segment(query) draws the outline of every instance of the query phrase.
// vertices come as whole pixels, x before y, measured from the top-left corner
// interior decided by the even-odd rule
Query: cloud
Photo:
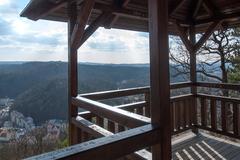
[[[27,0],[0,0],[0,60],[9,60],[16,61],[14,60],[28,61],[32,60],[37,61],[51,61],[56,60],[67,61],[67,24],[63,23],[40,20],[36,22],[20,17],[19,14],[29,1]],[[79,61],[84,62],[107,63],[148,63],[149,59],[148,34],[139,32],[127,31],[113,29],[109,30],[100,27],[87,41],[78,51],[79,53]]]
[[[8,35],[12,33],[12,31],[11,24],[8,22],[0,18],[0,36],[4,35]]]

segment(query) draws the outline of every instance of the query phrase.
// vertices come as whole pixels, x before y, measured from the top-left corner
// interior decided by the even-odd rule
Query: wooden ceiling
[[[169,34],[178,34],[176,30],[176,24],[186,28],[195,24],[197,32],[205,31],[208,26],[216,21],[222,21],[222,27],[232,27],[240,25],[240,0],[169,0]],[[100,25],[106,28],[114,28],[148,32],[148,0],[96,0],[94,8],[92,12],[88,23],[90,24],[96,20],[101,15],[105,14],[105,20]],[[22,17],[26,17],[32,20],[36,20],[43,19],[49,20],[66,22],[68,21],[67,8],[67,2],[71,0],[31,0],[27,6],[21,14]],[[78,9],[81,10],[82,0],[76,0],[79,5]]]

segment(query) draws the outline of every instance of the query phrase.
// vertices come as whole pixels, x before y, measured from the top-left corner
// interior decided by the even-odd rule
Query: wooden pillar
[[[190,58],[190,81],[192,82],[191,91],[192,95],[193,93],[193,98],[191,108],[192,113],[190,114],[193,116],[191,116],[193,128],[192,131],[197,134],[198,133],[198,129],[194,126],[197,124],[197,92],[197,88],[196,84],[197,80],[196,56],[196,52],[193,48],[190,52],[189,50]],[[194,47],[195,43],[196,45],[196,37],[195,26],[190,26],[189,31],[189,38]]]
[[[170,101],[170,92],[169,69],[169,53],[168,30],[168,0],[148,0],[149,12],[149,19],[150,53],[150,85],[151,83],[150,95],[151,117],[153,125],[158,125],[161,133],[159,136],[160,143],[152,147],[153,160],[171,160],[171,124]]]
[[[68,103],[69,113],[68,117],[69,125],[69,141],[70,145],[72,145],[78,143],[79,141],[80,132],[79,132],[78,128],[71,123],[71,119],[72,117],[76,117],[78,112],[77,107],[74,107],[72,104],[72,97],[76,97],[78,92],[78,80],[77,73],[78,75],[77,66],[77,49],[75,49],[72,47],[71,46],[71,41],[72,35],[77,18],[77,4],[75,3],[70,3],[69,1],[68,8],[68,13],[69,17],[68,26]]]

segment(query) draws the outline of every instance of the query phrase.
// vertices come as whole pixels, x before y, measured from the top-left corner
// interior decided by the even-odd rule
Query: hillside
[[[9,64],[0,64],[0,97],[9,97],[15,99],[15,103],[13,109],[20,111],[26,116],[30,116],[33,117],[36,123],[41,123],[49,119],[55,118],[62,119],[66,119],[67,115],[67,63],[61,62],[29,62],[31,63]],[[149,85],[149,69],[148,65],[112,65],[90,64],[79,64],[79,93],[83,93],[130,87],[136,87]],[[181,78],[175,78],[171,80],[175,82],[181,80]]]

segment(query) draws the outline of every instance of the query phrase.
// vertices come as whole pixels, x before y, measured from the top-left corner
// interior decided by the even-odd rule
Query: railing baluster
[[[125,130],[124,126],[118,124],[118,132],[120,132],[125,131]]]
[[[239,129],[240,125],[239,122],[240,124],[239,120],[240,122],[239,111],[239,107],[237,103],[233,103],[233,130],[234,134],[238,136],[239,134]]]
[[[174,132],[174,114],[173,101],[172,103],[171,101],[170,106],[171,112],[170,110],[171,114],[171,121],[172,119],[171,123],[172,135]]]
[[[143,115],[143,107],[140,108],[140,107],[136,109],[137,113],[137,114],[142,115]]]
[[[215,130],[217,128],[216,125],[216,118],[217,120],[216,113],[216,100],[213,98],[210,99],[211,103],[211,107],[210,105],[211,109],[210,107],[211,117],[211,128]]]
[[[191,102],[191,98],[189,98],[185,100],[186,106],[186,123],[187,127],[190,127],[191,125],[190,118],[191,120],[190,116],[190,112]]]
[[[145,93],[145,100],[146,104],[145,109],[145,115],[146,117],[150,117],[150,97],[149,93]]]
[[[109,120],[108,121],[108,130],[113,133],[115,133],[115,123]]]
[[[206,127],[206,123],[207,125],[206,121],[207,123],[206,118],[206,99],[202,97],[201,100],[201,125],[205,127]]]
[[[182,108],[183,106],[183,128],[184,130],[187,126],[187,116],[188,108],[187,103],[188,105],[187,99],[183,100],[182,104],[183,102]]]
[[[96,116],[96,124],[104,128],[104,119],[98,116]]]
[[[225,101],[221,101],[221,116],[222,120],[221,118],[222,126],[222,131],[225,132],[227,131],[226,118],[226,105]]]
[[[176,130],[179,131],[180,129],[181,124],[180,113],[180,107],[179,102],[175,102],[176,116]]]

